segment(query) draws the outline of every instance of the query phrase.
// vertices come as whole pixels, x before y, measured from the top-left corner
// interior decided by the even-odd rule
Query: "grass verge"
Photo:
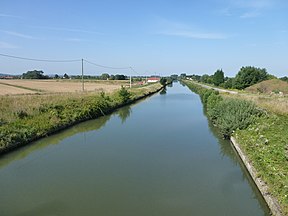
[[[0,154],[11,150],[15,148],[26,144],[32,141],[68,127],[79,122],[105,115],[120,107],[135,101],[160,90],[163,87],[159,84],[149,86],[138,89],[132,89],[130,90],[122,88],[118,91],[111,94],[99,93],[82,93],[43,95],[1,96],[0,98]]]

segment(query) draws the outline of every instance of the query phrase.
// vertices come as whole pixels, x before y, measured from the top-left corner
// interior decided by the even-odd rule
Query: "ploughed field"
[[[82,84],[81,80],[22,80],[0,80],[0,95],[10,95],[25,94],[54,93],[77,92],[82,91]],[[119,89],[121,85],[125,86],[129,85],[129,81],[102,81],[96,80],[91,81],[85,80],[84,87],[85,91],[103,92],[112,92]]]

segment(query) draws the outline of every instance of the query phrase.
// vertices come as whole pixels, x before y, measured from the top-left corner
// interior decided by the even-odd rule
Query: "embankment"
[[[268,205],[273,215],[288,215],[288,146],[287,142],[288,138],[288,116],[278,115],[265,110],[261,109],[251,102],[246,100],[240,99],[236,97],[226,97],[213,90],[204,88],[191,81],[183,81],[191,90],[200,95],[208,117],[220,130],[224,137],[230,139],[233,135],[232,143],[243,161],[252,178],[262,194]]]
[[[120,90],[111,94],[105,94],[104,92],[95,94],[91,93],[63,94],[49,96],[45,95],[38,95],[28,96],[24,95],[15,97],[8,97],[8,96],[0,98],[2,104],[1,106],[2,118],[0,118],[0,154],[8,152],[14,149],[27,144],[35,140],[57,132],[83,121],[96,118],[108,114],[121,107],[132,103],[157,92],[164,88],[159,84],[154,84],[145,87],[128,90],[122,87]],[[13,105],[13,110],[4,108]]]

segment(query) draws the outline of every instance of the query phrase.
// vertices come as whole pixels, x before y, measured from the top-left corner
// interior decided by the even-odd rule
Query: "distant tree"
[[[172,76],[171,74],[171,78],[174,80],[177,80],[178,79],[178,75],[177,74],[173,74]]]
[[[213,84],[217,86],[221,85],[220,84],[224,83],[224,72],[221,70],[223,69],[219,70],[218,70],[214,73],[213,78]]]
[[[114,75],[110,75],[110,80],[115,80],[115,76]]]
[[[70,77],[65,73],[63,76],[64,79],[69,79]]]
[[[236,78],[228,78],[226,79],[225,77],[226,81],[219,86],[223,87],[227,89],[229,89],[233,88],[234,83],[234,79]]]
[[[186,73],[182,73],[181,75],[180,73],[180,78],[183,79],[187,78],[186,77]]]
[[[283,76],[285,77],[280,78],[280,80],[288,82],[288,77],[287,76]]]
[[[124,80],[127,78],[125,77],[127,76],[123,75],[116,74],[115,76],[115,80]]]
[[[59,75],[57,74],[55,74],[54,78],[57,79],[59,79]]]
[[[200,82],[201,80],[201,76],[199,75],[194,74],[190,76],[192,77],[191,78],[196,81]]]
[[[260,82],[265,80],[269,79],[269,75],[264,67],[263,69],[262,69],[250,66],[246,66],[248,67],[242,67],[235,77],[234,86],[235,88],[240,89],[245,89],[245,88]]]
[[[206,74],[202,75],[202,76],[200,80],[201,82],[211,84],[213,83],[213,76],[210,76]]]
[[[163,86],[165,86],[167,82],[167,79],[164,77],[163,76],[160,80],[160,84]]]
[[[25,73],[22,74],[22,78],[25,79],[48,79],[49,77],[44,75],[44,73],[41,69],[41,71],[35,70],[31,71],[29,71]]]
[[[101,80],[108,80],[110,76],[109,75],[108,73],[103,73],[100,77]]]

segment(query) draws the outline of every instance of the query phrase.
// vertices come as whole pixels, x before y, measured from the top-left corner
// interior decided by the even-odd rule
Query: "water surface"
[[[49,215],[69,216],[78,215],[125,216],[166,216],[219,215],[248,216],[269,215],[268,209],[236,154],[229,143],[217,135],[217,131],[209,123],[203,112],[203,108],[199,96],[177,83],[172,87],[163,92],[134,105],[125,107],[113,114],[102,117],[96,120],[87,121],[53,136],[43,139],[0,158],[0,216]]]

